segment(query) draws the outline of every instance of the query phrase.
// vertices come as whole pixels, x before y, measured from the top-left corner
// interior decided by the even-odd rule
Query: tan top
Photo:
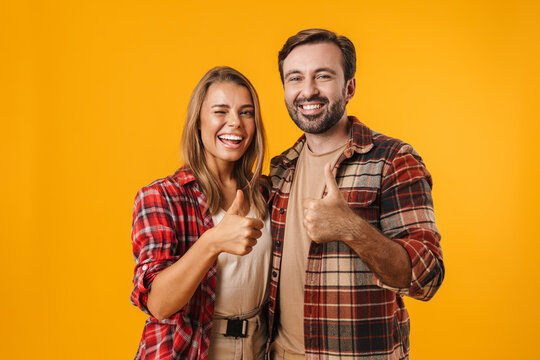
[[[258,308],[265,302],[268,296],[268,291],[267,287],[269,279],[270,264],[271,258],[271,246],[270,217],[268,216],[264,222],[264,227],[261,229],[262,235],[257,241],[257,243],[249,254],[243,256],[235,255],[223,252],[218,256],[217,267],[217,281],[215,307],[215,312],[214,317],[218,318],[233,317],[249,313]],[[218,213],[213,216],[214,227],[224,218],[225,212],[222,208]],[[256,217],[255,211],[250,211],[247,217]]]
[[[308,237],[303,224],[303,202],[305,198],[313,198],[318,199],[322,198],[325,186],[324,166],[328,163],[334,164],[345,148],[345,144],[334,150],[323,154],[313,154],[306,145],[299,156],[294,177],[288,204],[285,230],[283,244],[283,249],[279,290],[280,321],[278,322],[276,341],[280,347],[288,353],[297,354],[304,354],[304,296],[305,274],[307,263],[307,258],[311,241]]]

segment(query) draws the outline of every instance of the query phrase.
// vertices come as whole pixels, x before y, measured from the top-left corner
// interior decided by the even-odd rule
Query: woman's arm
[[[148,308],[153,316],[160,320],[167,318],[181,309],[191,298],[208,271],[216,261],[219,254],[223,252],[239,255],[247,255],[256,244],[257,240],[261,235],[262,221],[258,219],[246,218],[241,210],[243,199],[242,191],[238,190],[235,200],[220,223],[213,228],[205,232],[185,254],[175,263],[161,271],[154,279],[148,297]]]

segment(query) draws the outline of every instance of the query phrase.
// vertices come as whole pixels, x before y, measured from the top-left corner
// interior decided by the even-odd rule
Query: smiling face
[[[317,43],[300,45],[293,49],[283,62],[285,101],[289,114],[298,127],[306,133],[315,134],[320,134],[325,132],[346,116],[346,103],[354,96],[355,84],[354,78],[346,82],[344,78],[343,65],[343,59],[341,51],[336,45],[330,42]]]
[[[210,85],[201,108],[199,128],[208,166],[212,169],[232,165],[243,156],[253,139],[255,131],[254,105],[249,91],[246,87],[230,82],[221,82]]]

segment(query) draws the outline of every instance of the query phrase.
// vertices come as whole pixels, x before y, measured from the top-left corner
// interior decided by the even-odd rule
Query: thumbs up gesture
[[[245,216],[245,214],[243,206],[244,197],[243,192],[242,190],[237,190],[235,199],[229,208],[226,213],[226,215],[234,215]]]
[[[346,221],[352,216],[356,216],[349,207],[346,201],[340,191],[331,170],[331,165],[327,164],[324,169],[325,181],[326,181],[327,193],[325,197],[321,199],[305,199],[303,203],[304,211],[304,226],[310,239],[315,242],[322,243],[339,240],[343,241],[348,240],[348,229],[350,226],[350,221]]]
[[[253,247],[257,244],[257,239],[262,235],[261,230],[265,224],[259,219],[246,217],[243,205],[244,197],[242,190],[237,190],[236,196],[231,206],[230,206],[221,222],[211,230],[215,240],[214,243],[217,248],[217,253],[225,252],[237,255],[245,255],[251,252]]]

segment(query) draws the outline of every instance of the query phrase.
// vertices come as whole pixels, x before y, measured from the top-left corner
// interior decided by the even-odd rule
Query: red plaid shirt
[[[412,267],[412,280],[408,288],[394,288],[383,284],[350,247],[339,241],[322,244],[311,243],[308,257],[304,295],[304,336],[306,359],[409,359],[409,317],[401,295],[406,295],[423,300],[429,300],[441,285],[444,275],[440,236],[435,224],[431,194],[431,177],[420,157],[410,145],[372,131],[353,117],[348,117],[352,122],[352,136],[337,163],[337,183],[349,205],[355,212],[380,230],[385,235],[402,245],[408,253]],[[289,194],[291,188],[297,160],[305,142],[304,135],[294,146],[272,160],[270,172],[273,188],[271,203],[272,215],[273,259],[269,303],[269,321],[270,333],[275,335],[276,321],[279,321],[278,287]]]
[[[206,201],[192,173],[185,168],[181,168],[173,175],[156,181],[140,190],[137,194],[134,205],[132,235],[133,252],[135,257],[134,286],[131,296],[132,303],[151,316],[147,307],[148,294],[153,280],[159,272],[176,262],[195,242],[207,230],[214,226],[210,213],[202,214]],[[216,266],[214,265],[208,272],[191,299],[181,310],[170,317],[160,321],[152,316],[146,321],[136,359],[206,359],[208,354],[216,288]]]

